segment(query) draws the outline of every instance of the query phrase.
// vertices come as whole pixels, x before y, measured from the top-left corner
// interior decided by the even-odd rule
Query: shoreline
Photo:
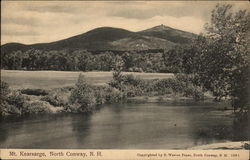
[[[226,150],[224,149],[231,150],[248,150],[250,149],[250,145],[249,141],[240,141],[234,142],[228,141],[230,142],[215,143],[203,145],[199,145],[194,147],[188,148],[188,150],[210,150],[214,149],[219,150]]]
[[[56,88],[46,89],[42,88],[36,89],[29,88],[15,89],[7,83],[3,81],[3,86],[5,86],[6,95],[4,101],[6,106],[2,111],[3,116],[13,115],[42,114],[55,114],[61,112],[92,112],[96,106],[101,106],[105,104],[126,103],[158,103],[181,104],[214,103],[214,97],[208,92],[204,92],[198,87],[193,85],[187,78],[182,76],[174,78],[158,79],[140,78],[129,75],[119,73],[119,78],[113,77],[113,80],[102,86],[97,86],[89,83],[85,75],[80,74],[75,85],[64,87],[63,86]],[[227,110],[231,107],[228,103],[223,106],[215,107],[221,110]]]
[[[159,103],[176,102],[204,102],[202,101],[207,102],[213,102],[213,98],[209,97],[205,97],[204,99],[200,100],[195,100],[194,98],[190,97],[181,96],[177,95],[174,95],[170,94],[172,95],[168,95],[152,96],[142,96],[128,97],[129,102],[142,103]]]
[[[150,103],[165,103],[170,105],[172,104],[176,105],[176,104],[180,105],[187,104],[212,104],[216,103],[220,105],[216,107],[216,111],[221,111],[226,112],[226,115],[231,115],[233,112],[233,108],[231,108],[229,104],[225,101],[219,102],[215,102],[211,96],[205,96],[204,99],[200,100],[195,100],[194,98],[177,95],[169,94],[168,95],[152,96],[141,96],[129,97],[119,102],[115,102],[111,104],[131,103],[139,104]],[[26,103],[32,105],[32,103],[36,103],[39,105],[45,105],[48,111],[43,113],[35,113],[32,115],[43,114],[53,114],[68,113],[72,113],[74,114],[75,112],[68,111],[66,106],[61,105],[59,106],[55,106],[44,100],[41,99],[45,96],[39,96],[23,94],[22,95],[27,98],[31,100]],[[104,107],[102,106],[106,104],[98,104],[93,108],[100,107]],[[15,114],[4,115],[3,117],[14,116]],[[94,108],[94,110],[89,112],[94,112],[95,110]],[[88,113],[86,112],[81,112],[84,113]],[[17,116],[21,116],[23,115],[19,115]]]

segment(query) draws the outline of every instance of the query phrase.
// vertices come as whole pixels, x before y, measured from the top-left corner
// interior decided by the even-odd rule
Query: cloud
[[[27,31],[13,30],[5,30],[4,32],[3,30],[1,34],[5,36],[34,36],[39,35],[39,33],[34,31]]]
[[[183,17],[193,16],[199,18],[204,18],[206,19],[208,17],[202,17],[207,14],[208,16],[215,4],[209,4],[201,6],[200,6],[195,9],[192,6],[192,4],[187,4],[187,2],[184,6],[183,2],[174,2],[176,3],[170,2],[159,2],[157,3],[152,3],[150,6],[146,7],[142,7],[139,5],[125,6],[111,10],[109,14],[110,16],[127,18],[132,19],[149,19],[156,16],[170,16],[178,18]],[[148,5],[150,4],[149,2]]]
[[[155,14],[149,13],[149,11],[134,9],[136,8],[129,8],[131,9],[126,9],[116,10],[112,12],[109,13],[109,16],[120,17],[132,19],[147,19],[151,18],[155,16]]]
[[[2,24],[13,24],[22,25],[37,26],[39,22],[37,19],[33,18],[29,17],[31,18],[25,17],[3,17],[1,21]]]
[[[61,13],[72,13],[73,10],[74,12],[74,8],[70,6],[66,6],[50,5],[47,5],[43,6],[26,6],[25,5],[24,10],[28,11],[37,12],[43,13],[46,12]]]

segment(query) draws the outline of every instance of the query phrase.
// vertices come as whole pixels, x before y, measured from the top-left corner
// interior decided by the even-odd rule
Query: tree
[[[5,54],[3,58],[3,66],[7,67],[9,69],[21,69],[22,65],[23,58],[22,55],[23,54],[22,51],[18,50],[19,51],[14,51],[8,54]]]
[[[112,62],[115,57],[113,53],[111,52],[104,52],[104,53],[97,55],[96,56],[97,59],[96,64],[98,66],[98,70],[106,71],[110,71],[112,68]]]
[[[164,63],[165,63],[167,72],[176,73],[182,72],[182,69],[184,69],[183,64],[182,66],[183,56],[185,54],[184,49],[185,48],[180,45],[175,46],[174,48],[167,51],[163,53]]]
[[[124,62],[124,69],[125,71],[129,71],[129,68],[133,67],[134,63],[133,65],[133,59],[132,55],[137,53],[131,52],[133,53],[125,52],[126,53],[122,54],[122,58]]]
[[[79,50],[81,51],[77,51],[79,55],[79,62],[78,66],[79,70],[83,71],[87,71],[91,70],[90,64],[93,62],[93,56],[90,52],[83,50]]]
[[[80,74],[74,90],[72,92],[69,99],[72,104],[75,105],[79,104],[81,106],[78,109],[78,111],[83,112],[87,111],[91,111],[92,110],[94,105],[96,104],[96,100],[95,95],[93,90],[87,82],[85,77],[83,76],[85,75]]]
[[[230,99],[235,110],[239,110],[241,113],[249,111],[249,102],[250,98],[249,94],[250,70],[249,46],[247,43],[249,42],[250,14],[245,10],[240,10],[236,12],[232,12],[232,5],[227,4],[222,6],[218,4],[212,12],[211,18],[211,22],[205,26],[206,31],[205,38],[201,38],[200,40],[195,42],[187,52],[188,53],[186,59],[190,59],[192,63],[185,63],[183,67],[190,70],[184,72],[194,74],[198,80],[198,84],[203,86],[206,89],[212,91],[218,100],[222,98],[222,97]]]

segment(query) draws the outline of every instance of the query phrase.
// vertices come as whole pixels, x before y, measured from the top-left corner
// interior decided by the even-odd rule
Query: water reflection
[[[77,145],[76,146],[72,146],[72,148],[77,148],[81,147],[81,144],[84,144],[86,138],[89,133],[90,123],[91,114],[78,114],[75,116],[71,116],[71,121],[72,131],[74,135],[72,136],[75,138],[76,138]]]
[[[233,135],[232,140],[234,141],[249,140],[250,140],[250,133],[249,135],[250,131],[250,118],[248,118],[248,121],[244,122],[239,122],[236,117],[233,122],[233,129],[232,131]]]
[[[0,126],[0,148],[72,148],[70,149],[78,148],[129,149],[181,149],[199,145],[219,142],[241,140],[248,140],[248,123],[244,124],[239,124],[234,121],[233,117],[227,116],[225,112],[216,110],[211,104],[160,104],[148,103],[146,104],[124,104],[108,105],[104,107],[92,114],[69,114],[49,115],[21,118],[17,118],[1,121]]]

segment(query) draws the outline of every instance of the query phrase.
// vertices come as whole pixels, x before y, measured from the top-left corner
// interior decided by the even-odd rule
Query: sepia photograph
[[[34,1],[11,1],[3,0],[1,4],[1,84],[0,113],[0,149],[88,149],[149,150],[229,150],[250,151],[250,122],[249,118],[250,98],[250,1]],[[19,156],[34,156],[36,153],[20,152]],[[10,152],[9,156],[17,156],[15,152]],[[97,156],[104,153],[95,152]],[[138,157],[146,155],[137,153]],[[85,153],[81,153],[81,157],[85,157]],[[234,156],[237,160],[237,154],[230,154]],[[55,154],[50,151],[50,157]]]

